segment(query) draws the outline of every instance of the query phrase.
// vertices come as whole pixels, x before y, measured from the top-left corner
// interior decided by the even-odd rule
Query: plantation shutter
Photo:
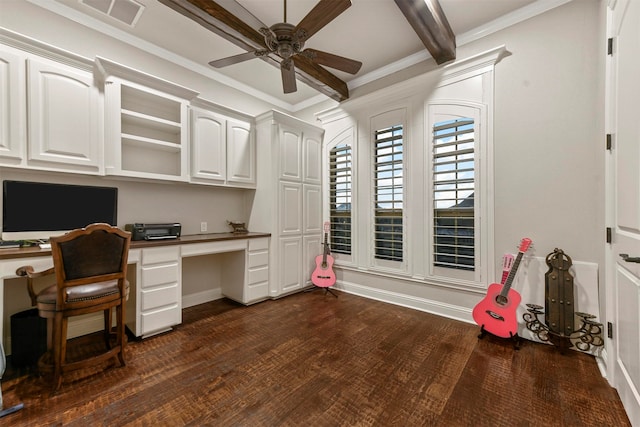
[[[351,254],[351,195],[352,173],[351,147],[347,144],[341,144],[330,150],[329,159],[329,186],[331,251],[334,253]]]
[[[375,230],[374,241],[374,248],[375,258],[394,261],[403,261],[403,255],[403,125],[395,125],[375,131],[374,136],[375,141],[374,156],[374,226]]]
[[[474,203],[475,181],[475,125],[472,118],[461,118],[437,123],[433,126],[433,148],[432,152],[433,178],[433,200],[434,266],[473,271],[475,267],[475,218]]]

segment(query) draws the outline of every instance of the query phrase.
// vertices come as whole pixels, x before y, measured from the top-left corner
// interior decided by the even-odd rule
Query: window
[[[351,254],[351,223],[352,185],[352,162],[351,145],[342,143],[336,146],[329,151],[329,204],[330,230],[331,240],[330,245],[332,253]]]
[[[433,124],[432,157],[432,174],[433,190],[432,194],[433,218],[433,260],[434,266],[473,271],[475,267],[475,157],[474,118],[459,118],[440,122]]]
[[[403,261],[403,127],[400,123],[392,126],[376,130],[374,134],[373,165],[374,211],[374,257],[381,260],[398,261]]]

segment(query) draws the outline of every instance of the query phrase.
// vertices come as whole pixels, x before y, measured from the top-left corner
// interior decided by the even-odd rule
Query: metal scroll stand
[[[573,346],[582,351],[588,351],[593,347],[603,346],[604,342],[602,338],[602,324],[593,320],[596,316],[586,313],[574,312],[573,277],[568,271],[572,264],[571,258],[560,249],[556,249],[546,257],[546,264],[550,267],[545,276],[545,308],[535,304],[527,304],[528,312],[523,315],[527,328],[535,334],[537,338],[544,342],[550,342],[558,347],[562,353]],[[576,316],[581,319],[579,328],[575,329],[575,320]],[[545,314],[544,324],[537,316]]]
[[[3,409],[3,404],[1,384],[0,385],[0,418],[16,412],[24,407],[24,403],[20,403],[6,409]],[[5,371],[6,365],[6,360],[3,347],[0,341],[0,381]]]

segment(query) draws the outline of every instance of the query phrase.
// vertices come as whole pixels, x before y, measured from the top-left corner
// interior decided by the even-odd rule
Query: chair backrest
[[[95,223],[83,228],[71,231],[63,235],[50,238],[51,247],[58,288],[62,288],[96,282],[112,280],[119,280],[122,286],[126,277],[128,254],[131,234],[105,223]],[[61,297],[62,292],[58,292]]]

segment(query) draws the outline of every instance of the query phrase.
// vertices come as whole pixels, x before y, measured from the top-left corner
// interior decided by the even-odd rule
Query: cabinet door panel
[[[295,234],[302,234],[302,188],[301,184],[283,182],[280,185],[279,199],[280,203],[279,215],[280,219],[280,232],[282,235]]]
[[[301,158],[301,151],[302,147],[301,140],[301,133],[285,127],[282,127],[280,132],[279,145],[279,161],[280,173],[279,175],[281,179],[293,180],[297,181],[301,180],[302,175]]]
[[[322,196],[320,186],[304,184],[303,188],[304,196],[303,212],[304,218],[304,233],[320,233],[322,230]]]
[[[303,277],[306,285],[311,285],[311,276],[317,265],[316,262],[316,257],[323,255],[323,250],[322,241],[320,235],[315,235],[311,236],[305,236],[303,242],[304,246],[303,263],[304,264]]]
[[[214,113],[197,109],[193,109],[191,113],[192,117],[191,138],[192,136],[192,176],[213,181],[224,181],[226,177],[226,146],[227,130],[225,118]]]
[[[25,89],[24,72],[24,60],[21,56],[7,52],[0,52],[0,157],[4,159],[12,159],[21,160],[26,142],[25,135],[25,123],[24,94]],[[20,162],[11,162],[12,165]]]
[[[250,123],[234,120],[227,120],[227,178],[228,182],[255,185],[256,159],[256,151]]]
[[[305,134],[304,141],[304,181],[308,183],[321,184],[321,164],[322,138],[319,136]]]
[[[79,165],[98,169],[98,153],[100,146],[99,94],[97,89],[93,84],[93,74],[62,65],[56,65],[28,59],[28,108],[29,160]]]
[[[279,276],[280,294],[302,288],[303,281],[302,276],[303,267],[302,262],[302,238],[286,238],[280,239],[280,247]]]

